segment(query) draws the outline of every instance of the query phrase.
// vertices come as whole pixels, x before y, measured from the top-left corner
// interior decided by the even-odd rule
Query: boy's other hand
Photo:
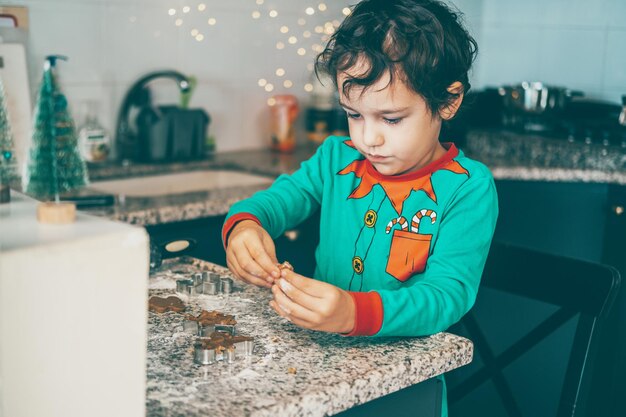
[[[226,251],[227,265],[236,277],[255,285],[270,288],[275,279],[280,276],[280,272],[277,266],[277,260],[275,252],[275,245],[269,234],[259,225],[255,222],[250,220],[243,220],[235,225],[228,238],[228,242]]]
[[[355,323],[355,307],[352,297],[345,291],[333,285],[300,275],[288,270],[281,270],[281,277],[272,287],[274,298],[270,303],[271,307],[279,314],[300,327],[327,332],[348,333],[353,330]]]

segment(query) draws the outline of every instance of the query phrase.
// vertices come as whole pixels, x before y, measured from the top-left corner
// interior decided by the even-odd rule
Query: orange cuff
[[[249,213],[237,213],[231,217],[227,219],[227,220],[223,226],[222,231],[222,235],[224,250],[227,246],[227,240],[230,233],[236,224],[244,220],[251,220],[262,226],[260,220],[255,216]]]
[[[352,331],[345,336],[371,336],[379,332],[382,326],[383,318],[383,308],[381,296],[376,292],[349,292],[348,293],[352,298],[355,304],[356,315],[355,320],[355,325]]]

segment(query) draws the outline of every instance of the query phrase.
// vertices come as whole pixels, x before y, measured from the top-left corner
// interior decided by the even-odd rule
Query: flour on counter
[[[251,369],[246,368],[246,369],[243,370],[236,375],[235,378],[256,378],[261,376],[260,374]]]
[[[171,279],[166,276],[158,276],[149,279],[148,288],[152,290],[155,289],[176,289],[176,281]]]

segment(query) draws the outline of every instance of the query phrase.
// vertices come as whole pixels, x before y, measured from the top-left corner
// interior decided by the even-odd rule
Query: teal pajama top
[[[351,292],[357,306],[357,324],[352,334],[379,336],[418,336],[429,335],[445,330],[460,319],[473,305],[495,226],[498,211],[496,190],[492,176],[483,164],[468,158],[452,144],[445,144],[447,152],[442,158],[415,172],[398,176],[382,176],[352,145],[348,137],[329,137],[312,157],[293,174],[280,176],[271,187],[233,205],[228,214],[224,229],[225,236],[235,223],[245,217],[258,221],[274,239],[301,222],[320,208],[320,241],[315,254],[317,266],[314,277]]]
[[[356,307],[355,327],[349,335],[386,336],[424,336],[443,331],[458,321],[473,305],[493,234],[498,213],[497,196],[493,178],[486,166],[467,157],[452,144],[443,144],[447,151],[444,156],[417,171],[397,176],[382,176],[354,147],[349,138],[331,136],[324,141],[315,154],[291,175],[281,175],[269,188],[233,205],[228,214],[223,230],[224,240],[235,224],[244,219],[256,220],[274,239],[320,210],[320,241],[315,253],[317,267],[313,278],[332,284],[350,292]]]

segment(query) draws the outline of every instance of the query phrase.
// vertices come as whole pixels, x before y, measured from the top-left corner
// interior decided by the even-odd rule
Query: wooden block
[[[74,223],[76,216],[76,207],[74,203],[62,202],[58,203],[54,202],[42,202],[37,207],[37,218],[40,223],[49,224],[65,224]]]

